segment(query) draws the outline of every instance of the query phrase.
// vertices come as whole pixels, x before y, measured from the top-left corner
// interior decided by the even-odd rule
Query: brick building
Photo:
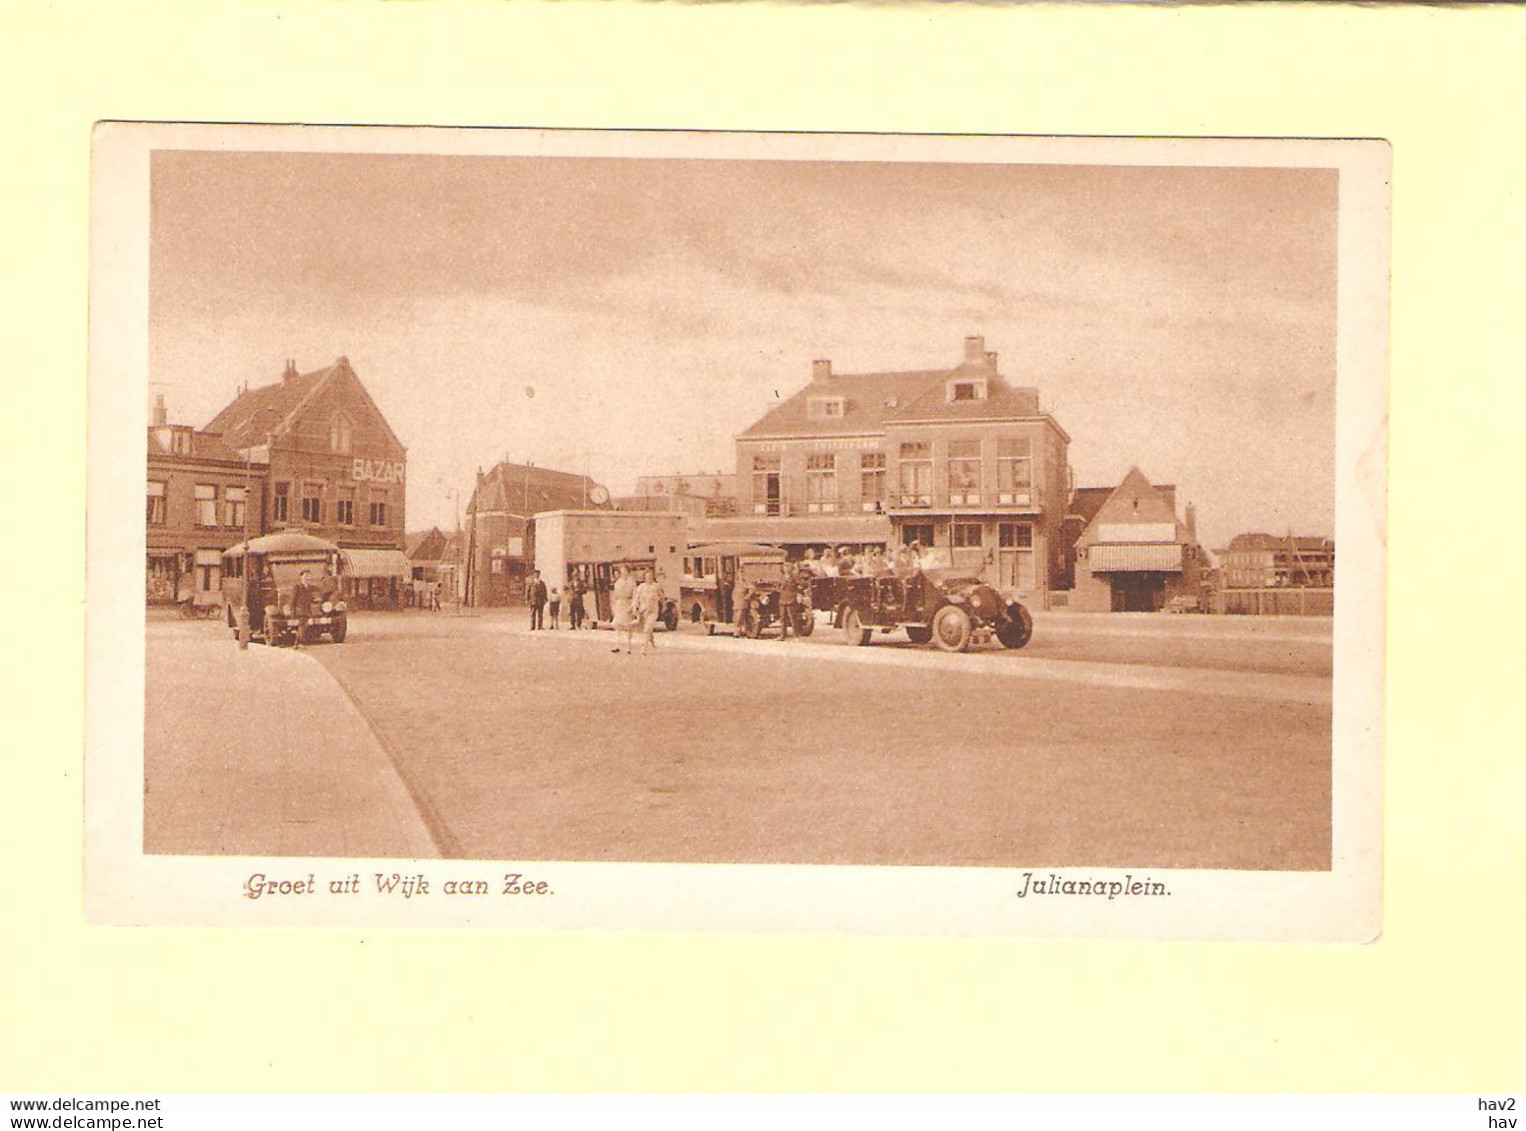
[[[262,531],[297,530],[334,542],[346,552],[347,575],[343,584],[347,598],[358,607],[400,607],[408,571],[404,548],[406,450],[348,362],[343,356],[330,366],[303,374],[289,360],[279,382],[251,389],[246,385],[206,428],[230,448],[247,453],[265,472],[257,507]]]
[[[766,542],[798,551],[830,545],[920,543],[946,549],[956,569],[981,575],[1000,588],[1042,606],[1062,576],[1065,544],[1062,528],[1070,496],[1069,435],[1040,405],[1037,389],[1013,385],[999,372],[997,355],[986,351],[982,337],[967,337],[962,362],[949,369],[857,374],[835,374],[829,360],[814,361],[811,382],[736,437],[736,518],[706,521],[703,534],[710,540]]]
[[[1195,509],[1189,504],[1184,518],[1178,518],[1174,485],[1153,485],[1135,466],[1115,488],[1081,488],[1074,492],[1066,525],[1075,537],[1073,552],[1064,554],[1074,582],[1067,604],[1077,611],[1159,611],[1174,597],[1201,598],[1209,564],[1197,539]]]
[[[1225,548],[1218,550],[1224,588],[1235,589],[1304,587],[1331,588],[1334,584],[1335,548],[1332,539],[1314,536],[1292,536],[1280,537],[1264,533],[1245,533],[1234,536]]]
[[[548,511],[613,509],[608,489],[584,475],[502,461],[486,473],[479,472],[467,509],[465,557],[465,598],[468,604],[479,606],[522,605],[525,582],[534,560],[534,515]]]
[[[201,604],[220,602],[222,551],[245,538],[246,519],[253,535],[263,532],[258,515],[245,512],[250,498],[258,499],[265,485],[265,466],[248,464],[244,455],[230,448],[218,434],[169,423],[162,396],[156,402],[147,436],[146,556],[146,601],[151,605],[191,600]]]

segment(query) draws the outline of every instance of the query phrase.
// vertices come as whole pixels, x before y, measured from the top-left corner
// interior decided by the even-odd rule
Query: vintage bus
[[[686,551],[680,602],[684,617],[694,624],[703,624],[710,635],[718,631],[754,637],[777,621],[779,607],[777,595],[789,567],[785,550],[769,545],[746,543],[714,543],[692,546]],[[792,628],[802,635],[809,635],[813,625],[809,612],[809,585],[803,583],[799,598],[803,613]]]
[[[600,510],[543,512],[535,516],[535,566],[548,588],[560,588],[565,609],[576,581],[584,586],[583,611],[585,623],[591,627],[610,627],[612,620],[611,591],[621,566],[635,574],[651,571],[664,592],[659,622],[670,631],[677,628],[679,618],[678,601],[686,534],[686,516],[678,513]]]
[[[296,643],[300,631],[303,644],[324,634],[339,645],[347,636],[347,605],[341,596],[341,581],[344,571],[344,552],[331,542],[298,532],[284,532],[259,537],[229,548],[222,557],[222,582],[227,624],[238,635],[247,630],[248,638],[276,644]],[[292,604],[292,592],[303,570],[309,572],[309,582],[315,593],[305,625],[300,623]]]

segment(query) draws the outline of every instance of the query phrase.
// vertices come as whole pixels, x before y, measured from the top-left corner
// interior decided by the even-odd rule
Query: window
[[[241,527],[245,526],[247,489],[242,485],[236,486],[231,485],[224,488],[224,524],[229,527]]]
[[[831,453],[809,453],[806,459],[806,492],[807,512],[812,514],[835,513],[838,509],[838,497],[835,455]]]
[[[322,492],[323,488],[321,483],[305,483],[303,487],[303,495],[301,501],[301,519],[304,524],[321,524],[323,520]]]
[[[1037,586],[1036,555],[1034,550],[1033,527],[1030,523],[1003,522],[998,524],[998,587],[1003,589],[1032,590]],[[1077,553],[1078,560],[1084,560],[1085,550],[1080,548]]]
[[[957,506],[978,505],[981,501],[980,487],[981,475],[981,453],[979,440],[958,440],[949,442],[947,466],[949,498],[950,505]]]
[[[1030,504],[1032,500],[1032,466],[1030,441],[1026,438],[999,438],[997,444],[998,504]]]
[[[156,481],[149,480],[147,484],[147,523],[157,525],[165,523],[167,518],[166,507],[166,482]]]
[[[192,429],[188,428],[177,427],[172,429],[170,449],[173,454],[190,456],[193,451]]]
[[[950,382],[947,386],[946,399],[947,403],[984,401],[987,397],[987,382],[983,380],[959,380]]]
[[[845,412],[845,400],[841,397],[813,397],[808,399],[808,419],[841,419]]]
[[[932,502],[932,467],[931,444],[927,442],[903,442],[900,446],[899,473],[900,487],[900,503],[902,507],[930,506]]]
[[[901,527],[902,544],[908,546],[915,542],[926,548],[934,545],[935,528],[933,524],[906,524]]]
[[[350,454],[352,447],[352,425],[348,417],[341,413],[336,413],[331,421],[330,434],[330,448],[332,452],[340,454]]]
[[[981,524],[960,522],[953,525],[952,534],[952,546],[957,549],[980,548],[983,544],[983,528]]]
[[[272,501],[272,522],[277,523],[286,523],[290,521],[290,509],[289,505],[290,491],[290,484],[286,482],[276,482],[274,486]]]
[[[211,484],[196,484],[195,489],[195,504],[196,524],[200,526],[217,526],[216,486]]]
[[[1032,526],[1027,523],[1018,523],[1004,522],[999,524],[999,546],[1004,549],[1031,549],[1033,545]]]
[[[387,512],[389,504],[385,498],[378,499],[374,498],[369,503],[369,517],[371,526],[384,527],[388,522]]]
[[[885,494],[885,478],[886,458],[883,452],[861,453],[860,459],[861,477],[861,510],[878,513],[882,511]]]
[[[782,512],[782,495],[780,471],[780,457],[776,455],[755,455],[753,459],[753,513],[776,516]]]
[[[340,488],[336,502],[335,518],[337,523],[348,526],[354,525],[354,488]]]

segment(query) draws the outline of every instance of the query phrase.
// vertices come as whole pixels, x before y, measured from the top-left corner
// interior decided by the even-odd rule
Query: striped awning
[[[345,575],[360,578],[396,578],[406,577],[408,573],[408,561],[403,551],[396,549],[345,549],[341,551],[345,561]]]
[[[1091,572],[1180,572],[1182,568],[1182,546],[1176,543],[1121,544],[1115,543],[1097,543],[1088,548],[1087,557]]]

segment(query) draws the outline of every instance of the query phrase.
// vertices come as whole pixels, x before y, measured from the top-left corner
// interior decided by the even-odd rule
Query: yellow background
[[[1526,13],[1513,8],[1092,8],[354,4],[22,4],[0,10],[6,205],[0,231],[4,374],[6,739],[0,777],[0,1092],[540,1090],[1521,1091],[1526,991],[1526,738],[1523,734],[1523,311]],[[1344,947],[680,936],[531,936],[484,933],[85,928],[80,903],[87,178],[91,123],[102,118],[1019,133],[1387,137],[1394,147],[1389,676],[1385,932],[1375,945]]]

